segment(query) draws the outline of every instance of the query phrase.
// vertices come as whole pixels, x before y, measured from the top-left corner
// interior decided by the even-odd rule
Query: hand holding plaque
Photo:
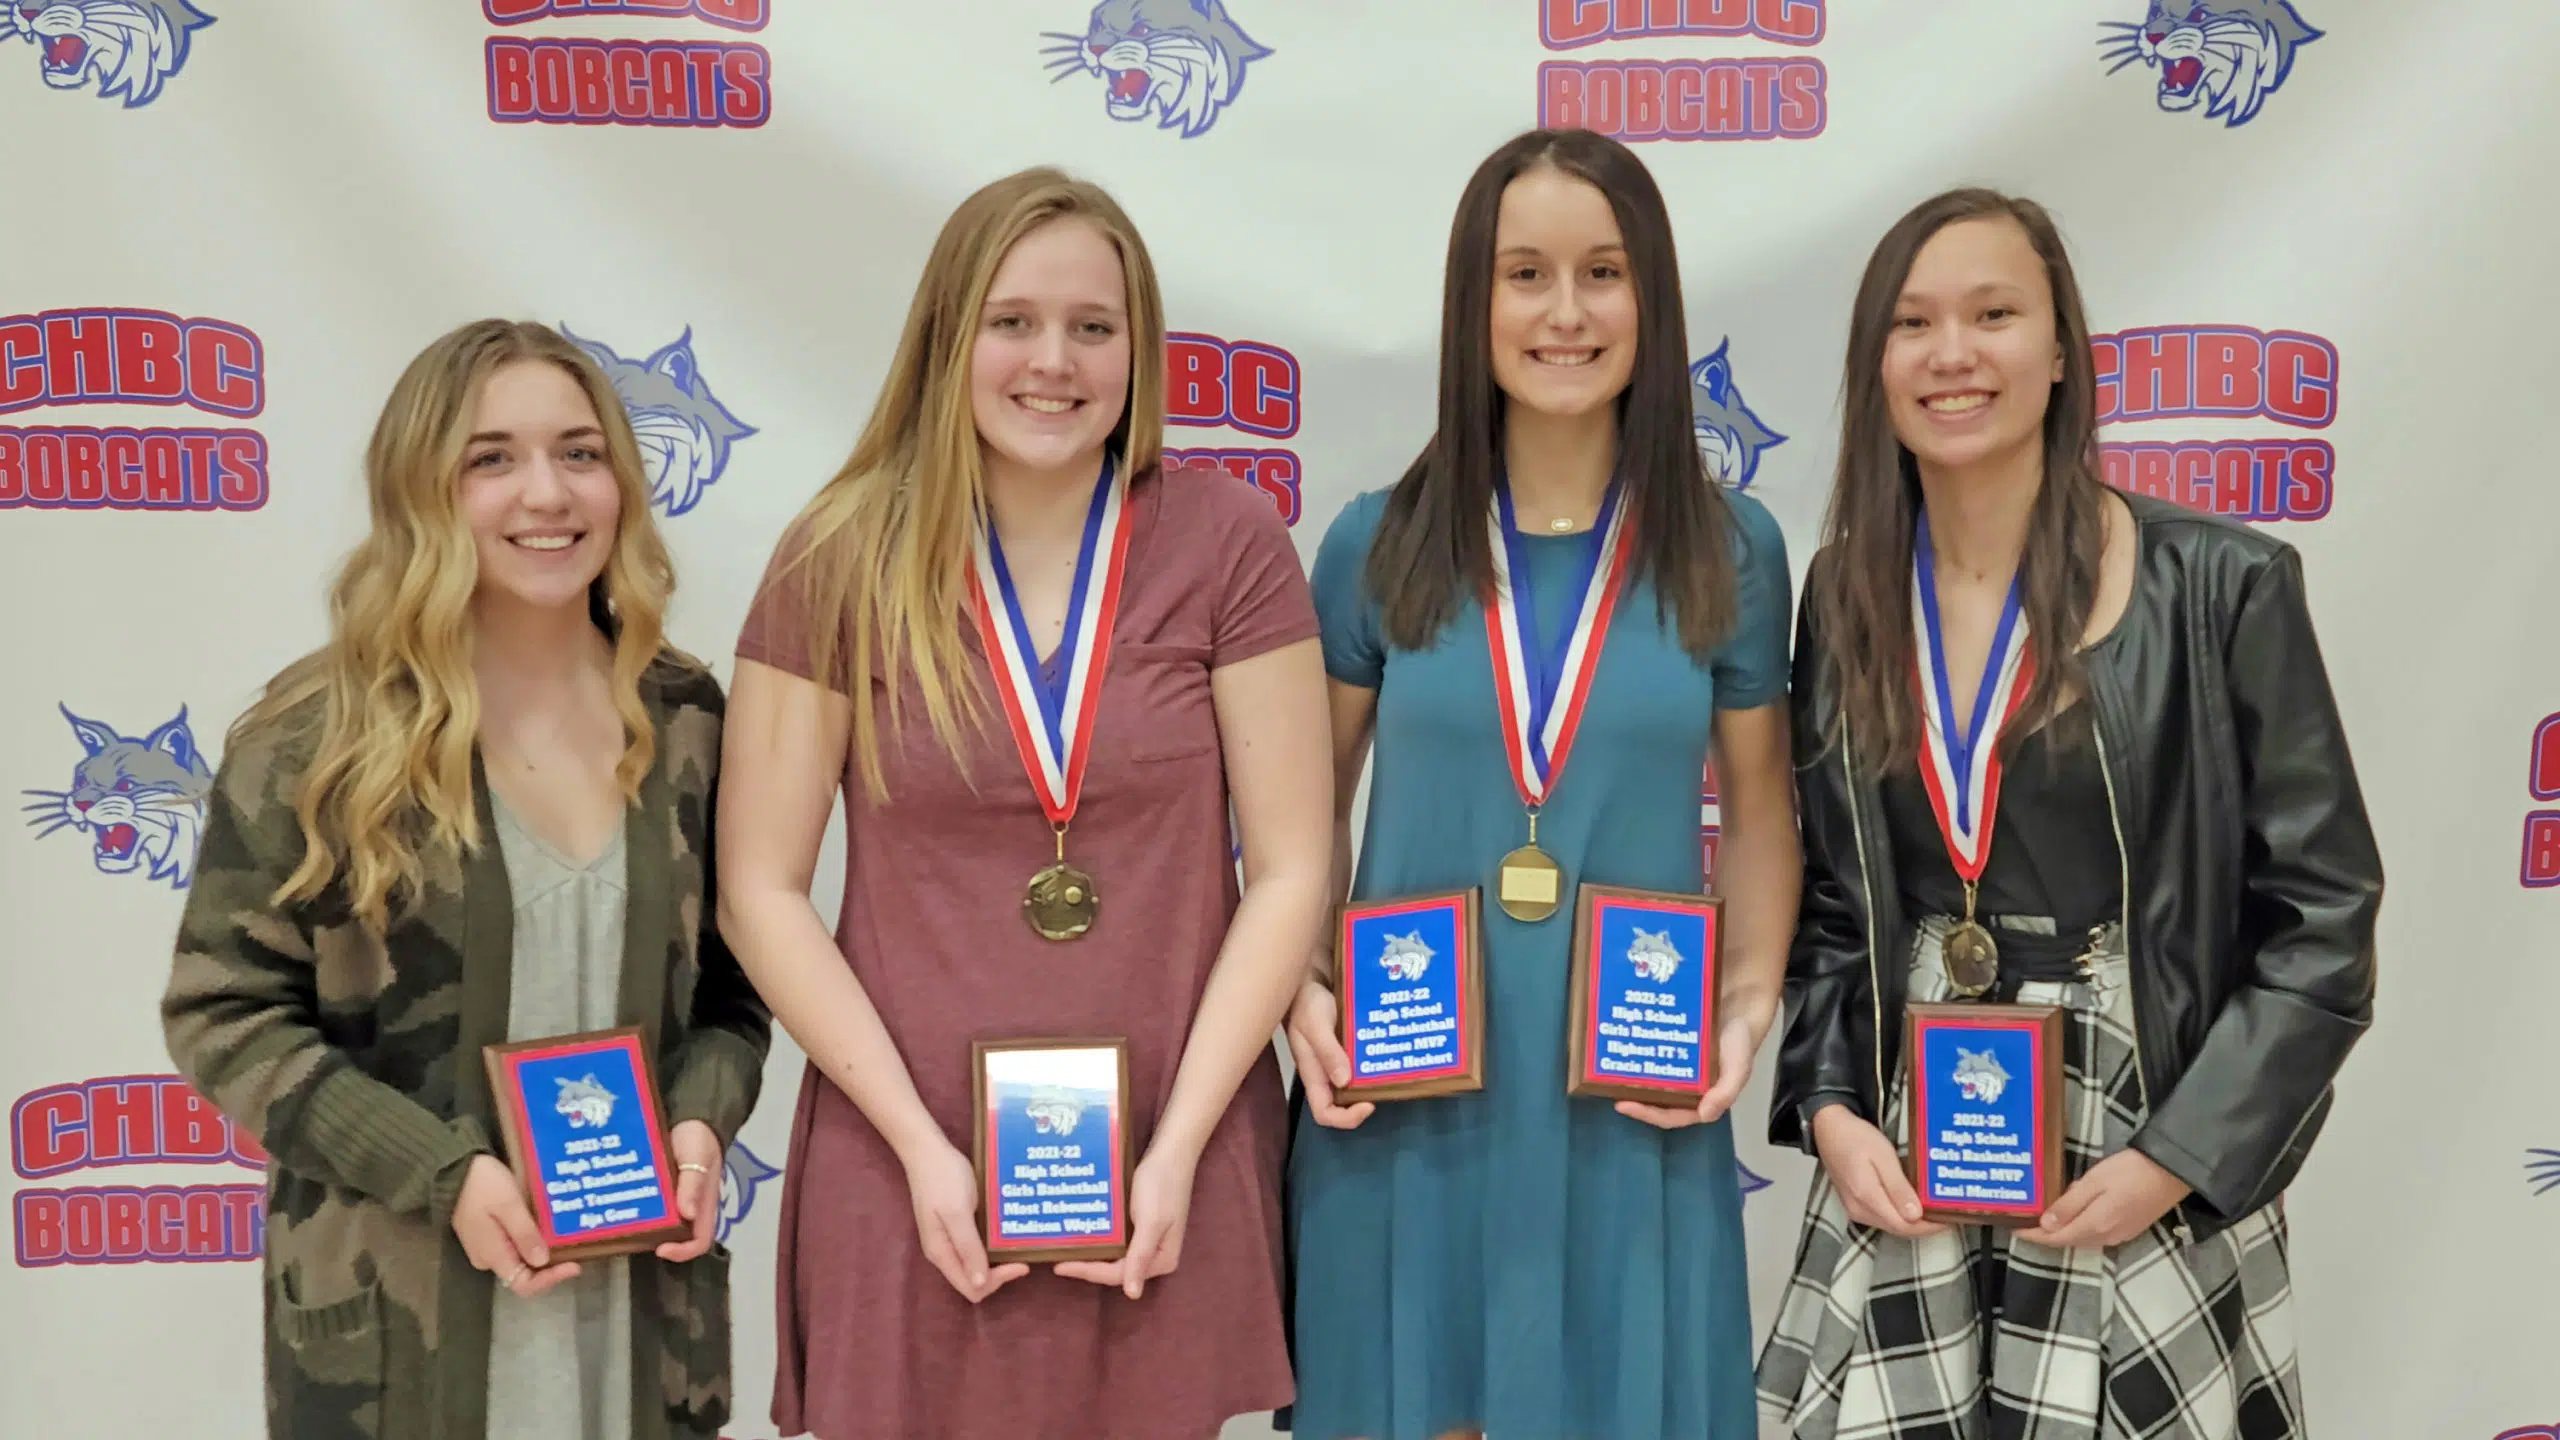
[[[1844,1101],[1820,1105],[1812,1119],[1809,1130],[1824,1176],[1836,1194],[1850,1222],[1911,1240],[1945,1232],[1948,1227],[1923,1219],[1917,1196],[1912,1190],[1902,1148]]]
[[[681,1264],[704,1255],[717,1240],[726,1157],[718,1134],[702,1119],[686,1119],[675,1122],[668,1130],[668,1152],[676,1167],[676,1190],[680,1212],[691,1226],[688,1236],[659,1246],[655,1253],[662,1259]]]
[[[1329,1129],[1356,1129],[1375,1113],[1375,1104],[1336,1092],[1351,1079],[1348,1051],[1344,1048],[1340,1001],[1334,986],[1334,958],[1328,946],[1322,975],[1305,978],[1287,1016],[1285,1031],[1297,1081],[1297,1089],[1310,1118]]]
[[[919,1248],[927,1261],[963,1299],[975,1305],[1031,1271],[1026,1263],[991,1264],[984,1250],[981,1191],[972,1155],[937,1131],[899,1155],[908,1188]]]
[[[1200,1155],[1198,1150],[1168,1142],[1160,1130],[1131,1169],[1127,1192],[1128,1238],[1123,1254],[1111,1260],[1072,1260],[1060,1262],[1053,1268],[1058,1275],[1119,1291],[1129,1300],[1143,1300],[1147,1283],[1179,1269]]]
[[[2059,1248],[2109,1248],[2128,1241],[2161,1221],[2193,1193],[2188,1185],[2140,1150],[2127,1148],[2098,1161],[2064,1189],[2034,1228],[2017,1232],[2017,1239]]]
[[[667,1142],[661,1098],[640,1027],[630,1027],[483,1047],[483,1056],[510,1169],[522,1190],[551,1263],[644,1251],[687,1238],[692,1227],[679,1211],[675,1166]]]
[[[483,1152],[471,1156],[452,1209],[450,1227],[473,1267],[492,1276],[499,1285],[521,1298],[531,1299],[582,1273],[574,1260],[554,1264],[538,1233],[523,1189],[505,1161],[493,1153]]]

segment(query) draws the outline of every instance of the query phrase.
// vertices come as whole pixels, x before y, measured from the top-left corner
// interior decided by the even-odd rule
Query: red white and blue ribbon
[[[1958,735],[1934,577],[1934,555],[1926,512],[1918,517],[1914,550],[1913,597],[1918,687],[1925,721],[1919,758],[1922,778],[1957,873],[1968,884],[1978,882],[1987,862],[2002,771],[1996,738],[2022,707],[2034,674],[2020,579],[2013,574],[1967,724]]]
[[[1086,518],[1063,633],[1052,674],[1044,674],[993,524],[981,526],[975,542],[971,598],[982,638],[999,682],[999,694],[1025,768],[1053,825],[1067,822],[1077,807],[1122,589],[1131,524],[1124,481],[1113,458],[1106,456]]]
[[[1490,515],[1494,591],[1484,608],[1496,688],[1513,776],[1525,803],[1534,808],[1544,803],[1563,769],[1587,701],[1635,542],[1618,481],[1610,484],[1577,571],[1571,626],[1559,632],[1552,644],[1542,644],[1537,630],[1535,597],[1524,543],[1515,530],[1508,486],[1498,479]]]

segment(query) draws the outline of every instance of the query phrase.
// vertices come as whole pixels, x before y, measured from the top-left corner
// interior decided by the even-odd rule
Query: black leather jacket
[[[2327,1116],[2333,1077],[2371,1022],[2382,870],[2307,607],[2297,551],[2239,523],[2128,494],[2138,531],[2137,576],[2121,624],[2086,654],[2110,815],[2122,863],[2131,986],[2148,1118],[2131,1143],[2194,1190],[2169,1220],[2181,1241],[2226,1227],[2274,1200],[2290,1184]],[[1788,973],[1770,1139],[1812,1152],[1810,1115],[1837,1100],[1873,1122],[1898,1056],[1913,925],[1903,912],[1877,786],[1853,775],[1821,736],[1838,702],[1810,605],[1801,607],[1794,656],[1793,716],[1807,873]]]

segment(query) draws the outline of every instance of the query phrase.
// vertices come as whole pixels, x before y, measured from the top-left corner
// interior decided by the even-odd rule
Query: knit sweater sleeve
[[[471,1156],[492,1149],[479,1123],[466,1115],[449,1121],[358,1066],[324,1021],[315,933],[304,908],[273,898],[300,860],[303,836],[291,802],[298,776],[289,748],[270,737],[243,737],[225,757],[208,798],[197,868],[182,916],[161,1011],[166,1042],[176,1069],[228,1118],[255,1136],[277,1166],[373,1197],[391,1208],[447,1225]]]

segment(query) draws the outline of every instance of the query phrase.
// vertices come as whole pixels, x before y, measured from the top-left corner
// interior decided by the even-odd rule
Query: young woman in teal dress
[[[1750,1323],[1736,1158],[1726,1114],[1775,1015],[1799,886],[1786,719],[1790,583],[1781,533],[1765,509],[1707,474],[1693,439],[1683,302],[1667,214],[1655,183],[1627,148],[1589,133],[1537,131],[1512,140],[1480,166],[1460,200],[1449,249],[1436,434],[1399,483],[1353,500],[1328,528],[1312,573],[1332,696],[1337,779],[1337,885],[1355,901],[1474,886],[1484,888],[1485,1078],[1480,1092],[1340,1106],[1333,1086],[1348,1079],[1326,954],[1316,955],[1287,1027],[1301,1084],[1289,1179],[1298,1401],[1283,1423],[1312,1440],[1418,1440],[1483,1435],[1561,1440],[1749,1440],[1754,1433]],[[1566,1095],[1567,976],[1577,882],[1699,893],[1698,793],[1711,754],[1722,781],[1725,957],[1712,1090],[1695,1106],[1666,1108]],[[1614,609],[1577,652],[1595,657],[1572,743],[1516,775],[1484,607],[1499,566],[1525,604],[1522,654],[1565,652],[1589,585],[1608,587],[1607,552],[1624,554]],[[1562,867],[1561,909],[1536,922],[1514,919],[1493,903],[1502,856],[1529,841],[1533,786],[1537,844]],[[1350,804],[1374,747],[1365,831],[1352,867]],[[1604,543],[1615,524],[1633,536],[1622,552]]]

